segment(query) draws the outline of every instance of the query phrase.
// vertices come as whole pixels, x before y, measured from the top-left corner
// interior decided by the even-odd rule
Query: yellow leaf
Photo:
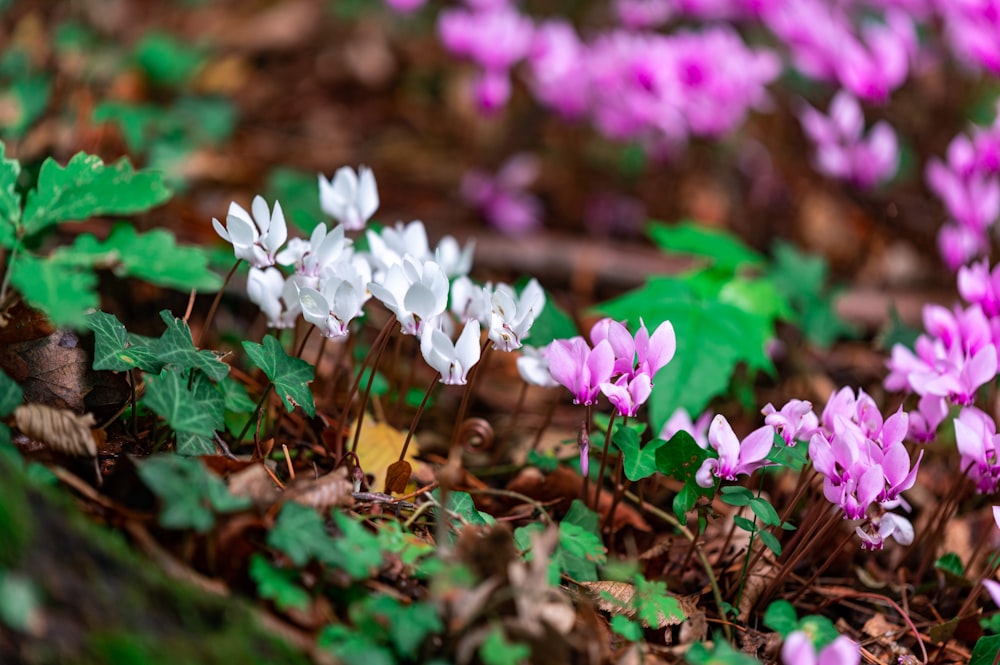
[[[384,422],[377,422],[369,415],[363,420],[357,451],[362,470],[366,473],[374,477],[373,489],[384,490],[387,471],[392,464],[398,460],[407,434],[406,430],[399,430]],[[415,471],[421,465],[414,458],[418,451],[416,437],[411,440],[405,459]],[[350,431],[354,430],[357,424],[352,424]]]

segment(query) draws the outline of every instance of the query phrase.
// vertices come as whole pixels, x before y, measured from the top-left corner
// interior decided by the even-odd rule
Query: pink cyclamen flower
[[[710,447],[718,453],[718,458],[707,458],[696,473],[696,481],[700,486],[708,488],[714,486],[713,474],[716,478],[734,481],[738,475],[749,475],[766,464],[765,458],[772,448],[775,434],[774,427],[766,425],[754,431],[741,442],[737,437],[725,417],[720,414],[715,416],[709,429],[708,439]]]
[[[464,200],[479,210],[487,222],[503,233],[514,236],[524,235],[535,231],[541,226],[542,212],[541,201],[527,189],[537,180],[541,167],[538,157],[529,153],[518,153],[507,160],[494,176],[480,170],[471,170],[462,177],[461,193]]]
[[[602,341],[592,349],[582,337],[577,336],[566,340],[555,340],[550,344],[548,354],[549,370],[555,380],[572,392],[575,404],[591,405],[596,401],[600,391],[600,384],[608,381],[612,375],[615,359],[613,350],[606,340]]]
[[[795,446],[798,439],[807,440],[818,427],[818,418],[813,411],[811,402],[797,399],[792,399],[783,406],[780,411],[776,410],[773,405],[769,403],[762,408],[762,413],[765,417],[765,424],[774,426],[776,430],[788,446]]]
[[[860,646],[845,636],[840,636],[817,653],[808,634],[803,631],[796,631],[788,635],[782,648],[781,655],[783,665],[858,665],[861,659]]]
[[[992,418],[975,407],[966,407],[954,421],[956,444],[961,456],[961,463],[963,470],[968,469],[968,477],[975,482],[979,493],[986,494],[993,494],[1000,485],[1000,459],[998,459],[998,445],[1000,438],[996,433],[996,425]]]
[[[648,400],[652,390],[652,384],[649,375],[645,373],[639,373],[633,379],[623,374],[615,383],[605,382],[600,384],[601,391],[608,397],[610,402],[615,406],[619,415],[627,417],[634,417],[637,413],[640,406]]]
[[[708,411],[703,412],[693,423],[688,412],[682,407],[678,407],[664,425],[658,438],[668,441],[679,431],[684,431],[690,434],[698,446],[703,449],[707,449],[709,445],[708,440],[708,431],[712,418],[712,413]]]
[[[961,267],[958,272],[957,282],[959,292],[964,299],[971,304],[978,304],[986,316],[993,317],[1000,315],[1000,263],[991,270],[987,259],[970,265]]]
[[[883,121],[875,124],[865,137],[864,130],[864,117],[858,100],[842,89],[834,98],[830,106],[829,115],[825,115],[806,105],[800,113],[800,120],[807,135],[814,144],[816,151],[814,160],[817,170],[828,176],[848,181],[860,187],[870,187],[890,179],[896,173],[899,156],[897,137],[889,124]]]

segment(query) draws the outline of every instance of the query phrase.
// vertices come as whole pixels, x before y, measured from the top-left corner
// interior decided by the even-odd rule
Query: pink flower
[[[966,407],[954,421],[956,443],[961,456],[962,469],[968,469],[968,475],[976,484],[979,493],[990,494],[996,492],[1000,481],[1000,461],[997,450],[998,440],[995,423],[991,417],[974,407]]]
[[[615,383],[605,382],[600,384],[601,391],[608,397],[610,401],[616,408],[620,416],[633,417],[637,414],[639,406],[646,402],[651,394],[652,384],[649,375],[645,373],[639,373],[633,379],[623,374]]]
[[[800,631],[796,631],[788,635],[782,648],[781,657],[784,665],[858,665],[861,660],[860,646],[844,636],[840,636],[821,650],[818,655],[807,633]]]
[[[792,399],[778,411],[769,403],[762,409],[762,413],[765,417],[765,424],[774,426],[776,430],[788,446],[795,446],[798,439],[807,440],[818,427],[818,419],[812,408],[812,404],[806,400]]]
[[[688,432],[700,448],[707,449],[709,444],[707,434],[712,417],[711,411],[704,411],[694,423],[690,416],[684,408],[678,407],[664,425],[658,437],[668,441],[678,432],[683,431]]]
[[[538,177],[541,165],[540,160],[534,155],[527,153],[518,153],[507,160],[494,176],[479,170],[469,171],[462,179],[461,192],[464,199],[479,210],[487,222],[502,232],[514,236],[526,235],[541,227],[542,208],[540,200],[527,190]]]
[[[734,481],[738,475],[748,475],[767,464],[764,460],[773,445],[775,429],[768,425],[757,429],[740,442],[725,417],[721,415],[716,415],[709,429],[708,439],[710,447],[718,453],[718,458],[707,458],[696,473],[696,482],[703,487],[714,487],[713,475],[717,478]]]
[[[573,393],[575,404],[591,405],[596,402],[600,389],[600,384],[608,381],[611,377],[614,365],[614,353],[608,341],[602,341],[592,349],[582,337],[578,336],[567,340],[556,340],[551,343],[548,353],[549,370],[554,379]]]

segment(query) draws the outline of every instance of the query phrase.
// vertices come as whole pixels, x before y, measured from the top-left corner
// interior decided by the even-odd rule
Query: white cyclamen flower
[[[523,338],[527,337],[531,326],[544,307],[545,295],[537,280],[532,279],[517,298],[509,285],[501,284],[494,290],[490,299],[491,305],[491,315],[489,333],[489,337],[493,342],[496,350],[510,351],[521,347]]]
[[[419,261],[410,256],[404,256],[402,263],[391,266],[382,283],[370,282],[368,287],[372,294],[394,313],[400,323],[404,334],[419,335],[424,322],[432,320],[444,312],[447,305],[449,289],[448,279],[439,266],[433,261]]]
[[[277,268],[269,267],[263,270],[256,268],[250,268],[247,283],[247,291],[249,299],[254,303],[258,305],[267,318],[269,327],[276,328],[289,328],[294,326],[297,317],[301,310],[298,295],[298,288],[292,279],[287,280]]]
[[[320,206],[324,212],[340,222],[347,230],[352,231],[361,230],[379,207],[379,198],[374,175],[370,168],[362,166],[357,173],[350,167],[344,166],[337,170],[333,178],[328,181],[319,173]]]
[[[380,234],[368,229],[366,233],[373,270],[384,272],[393,265],[400,264],[405,255],[409,255],[420,261],[433,260],[430,250],[424,225],[420,220],[415,220],[405,225],[398,221],[394,227],[384,227]]]
[[[480,328],[478,321],[469,320],[466,324],[457,341],[453,344],[451,340],[445,333],[433,326],[425,326],[421,336],[421,352],[426,362],[441,375],[441,382],[450,385],[466,385],[468,372],[480,360],[480,348],[479,344]]]
[[[434,259],[442,268],[446,274],[450,278],[468,275],[472,266],[472,261],[475,244],[474,240],[467,243],[464,248],[460,246],[457,240],[449,235],[441,239],[434,253]]]
[[[325,224],[319,224],[314,229],[308,242],[296,237],[290,241],[288,247],[277,255],[277,262],[282,265],[295,265],[296,274],[310,279],[304,281],[306,285],[315,288],[321,274],[329,269],[342,258],[350,256],[352,241],[345,238],[343,226],[337,225],[328,232]]]
[[[460,276],[451,283],[450,310],[462,323],[469,320],[477,320],[483,325],[489,325],[491,317],[490,289],[476,284],[466,276]]]
[[[521,354],[516,361],[517,368],[522,380],[531,385],[543,387],[555,387],[561,385],[552,376],[549,370],[548,360],[545,356],[548,347],[538,348],[525,345],[521,347]]]
[[[266,201],[259,195],[252,200],[252,215],[236,202],[230,204],[225,227],[214,217],[213,226],[218,234],[233,245],[236,258],[247,260],[253,268],[263,268],[274,265],[277,252],[287,239],[287,225],[279,202],[275,201],[273,213],[268,209]]]
[[[303,315],[306,320],[319,328],[323,336],[329,338],[346,337],[349,333],[349,325],[351,320],[360,314],[362,301],[359,293],[351,282],[331,277],[322,284],[322,291],[307,287],[300,288],[299,295]]]

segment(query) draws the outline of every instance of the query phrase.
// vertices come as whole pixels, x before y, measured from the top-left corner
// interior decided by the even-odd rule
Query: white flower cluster
[[[368,168],[341,167],[330,181],[319,175],[320,208],[338,222],[329,231],[325,224],[317,225],[308,240],[288,237],[288,228],[279,202],[270,209],[263,197],[255,196],[249,213],[237,203],[231,203],[225,225],[213,218],[214,228],[221,237],[233,245],[235,257],[251,264],[247,285],[248,298],[260,307],[272,328],[288,328],[294,326],[300,314],[327,338],[343,338],[350,334],[351,322],[360,315],[366,302],[373,296],[395,315],[403,333],[419,337],[421,352],[428,364],[440,373],[442,383],[466,384],[468,370],[480,360],[480,332],[485,328],[494,348],[505,351],[518,349],[545,304],[545,293],[534,278],[519,292],[507,284],[476,285],[468,276],[472,266],[473,242],[462,247],[452,236],[445,236],[432,251],[423,223],[418,220],[377,231],[366,229],[367,252],[357,251],[346,232],[362,230],[380,205],[374,174]],[[457,322],[464,326],[455,343],[451,340]]]

